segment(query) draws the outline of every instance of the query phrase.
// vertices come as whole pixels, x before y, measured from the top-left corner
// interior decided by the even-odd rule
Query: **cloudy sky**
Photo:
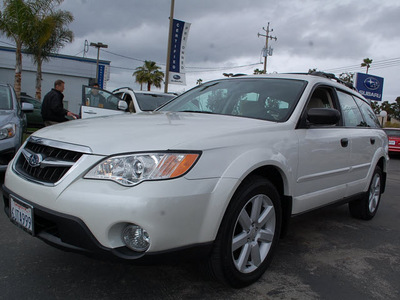
[[[174,18],[191,23],[186,54],[187,86],[169,85],[169,91],[182,91],[194,86],[199,78],[205,81],[222,77],[222,73],[243,73],[252,74],[255,68],[263,69],[261,50],[265,44],[265,37],[257,37],[257,33],[265,34],[264,28],[270,21],[271,35],[277,37],[277,41],[270,41],[269,45],[273,47],[273,55],[268,57],[267,72],[306,72],[311,68],[334,73],[338,75],[343,72],[365,72],[365,68],[359,66],[366,57],[373,59],[369,74],[384,77],[384,100],[393,101],[400,95],[400,0],[366,0],[362,1],[344,0],[203,0],[175,0]],[[75,41],[59,51],[64,54],[83,56],[85,39],[89,42],[101,42],[108,45],[108,49],[101,50],[100,58],[111,61],[111,77],[106,87],[111,89],[121,86],[132,86],[137,89],[132,74],[137,67],[143,65],[143,60],[153,60],[165,70],[170,7],[171,0],[66,0],[60,8],[72,12],[75,19],[69,28],[75,33]],[[90,47],[85,57],[96,58],[98,49]]]

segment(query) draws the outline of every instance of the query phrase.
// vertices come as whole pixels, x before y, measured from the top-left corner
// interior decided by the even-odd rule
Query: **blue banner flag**
[[[371,100],[380,101],[382,100],[382,98],[384,78],[368,74],[360,73],[356,73],[355,75],[355,79],[354,81],[356,90],[366,98]]]
[[[170,56],[169,79],[168,83],[175,84],[179,84],[186,85],[185,72],[185,66],[184,61],[186,48],[186,44],[190,27],[191,24],[178,20],[174,19],[173,22],[172,38],[171,43]]]

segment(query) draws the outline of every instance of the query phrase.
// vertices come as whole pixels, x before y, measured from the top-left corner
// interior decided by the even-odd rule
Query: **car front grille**
[[[40,183],[53,185],[60,181],[68,171],[80,158],[85,153],[91,153],[90,149],[86,147],[52,141],[43,139],[34,138],[30,138],[27,142],[17,158],[14,167],[15,171],[23,177]]]

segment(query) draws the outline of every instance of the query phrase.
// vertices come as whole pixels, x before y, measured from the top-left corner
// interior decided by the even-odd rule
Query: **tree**
[[[41,100],[42,62],[50,60],[52,53],[55,53],[67,43],[72,42],[73,38],[73,32],[67,29],[68,24],[73,21],[73,17],[70,12],[61,10],[54,11],[55,6],[60,5],[64,0],[36,0],[33,5],[33,9],[35,17],[34,29],[33,33],[28,40],[26,49],[28,53],[32,54],[33,60],[37,67],[36,80],[36,91],[35,98]]]
[[[368,74],[368,71],[373,60],[368,58],[365,58],[361,64],[361,67],[366,67],[366,74]]]
[[[378,104],[378,102],[373,101],[371,102],[371,106],[376,114],[378,114],[382,111],[386,111],[389,118],[394,118],[398,120],[400,120],[400,97],[397,97],[395,101],[396,102],[390,103],[387,101],[383,101],[382,103]]]
[[[257,68],[255,70],[254,68],[253,74],[256,75],[260,74],[264,74],[264,71]]]
[[[158,88],[161,88],[161,83],[163,82],[164,74],[163,72],[159,71],[162,68],[158,66],[157,67],[156,62],[152,61],[148,61],[146,60],[143,66],[139,67],[137,67],[135,72],[133,74],[136,78],[136,82],[138,82],[141,86],[141,90],[142,88],[142,84],[147,82],[147,90],[150,91],[151,89],[151,85],[153,85]]]
[[[340,79],[345,82],[353,83],[354,81],[354,73],[352,72],[344,72],[339,75],[339,79]]]
[[[19,100],[21,90],[22,66],[22,48],[26,43],[32,33],[34,21],[35,18],[32,9],[32,3],[21,0],[4,0],[4,10],[0,14],[0,29],[6,36],[14,41],[16,45],[16,60],[15,71],[14,88]]]

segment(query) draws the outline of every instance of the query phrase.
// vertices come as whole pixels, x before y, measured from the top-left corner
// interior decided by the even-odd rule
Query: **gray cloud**
[[[305,0],[300,1],[294,0],[175,0],[175,10],[174,17],[192,24],[187,45],[186,64],[192,84],[198,78],[209,79],[222,76],[220,67],[227,66],[226,72],[251,72],[254,68],[263,66],[252,66],[261,60],[261,51],[265,44],[265,38],[257,37],[257,33],[265,33],[261,28],[267,26],[267,21],[271,22],[272,34],[279,39],[269,43],[274,49],[273,56],[268,58],[270,71],[284,72],[291,71],[306,71],[310,68],[327,69],[343,66],[360,64],[363,58],[369,57],[376,61],[398,57],[398,46],[400,42],[398,20],[400,13],[400,2],[396,0],[381,1],[375,0],[358,1],[344,0],[331,1]],[[170,3],[166,0],[67,0],[60,7],[73,13],[75,20],[70,27],[75,33],[75,42],[61,50],[63,54],[82,55],[84,41],[105,43],[109,45],[108,52],[102,51],[101,58],[112,61],[111,85],[115,85],[133,83],[131,73],[141,62],[127,57],[143,60],[153,60],[165,66]],[[396,67],[376,71],[378,76],[390,76],[386,82],[390,83],[392,76],[398,78]],[[219,69],[216,71],[202,72],[198,69],[190,67]],[[96,49],[90,48],[87,57],[96,57]],[[388,88],[392,97],[396,94],[395,88]],[[248,65],[244,68],[228,69],[239,65]],[[126,70],[117,67],[130,68]],[[121,82],[125,77],[127,82]]]

